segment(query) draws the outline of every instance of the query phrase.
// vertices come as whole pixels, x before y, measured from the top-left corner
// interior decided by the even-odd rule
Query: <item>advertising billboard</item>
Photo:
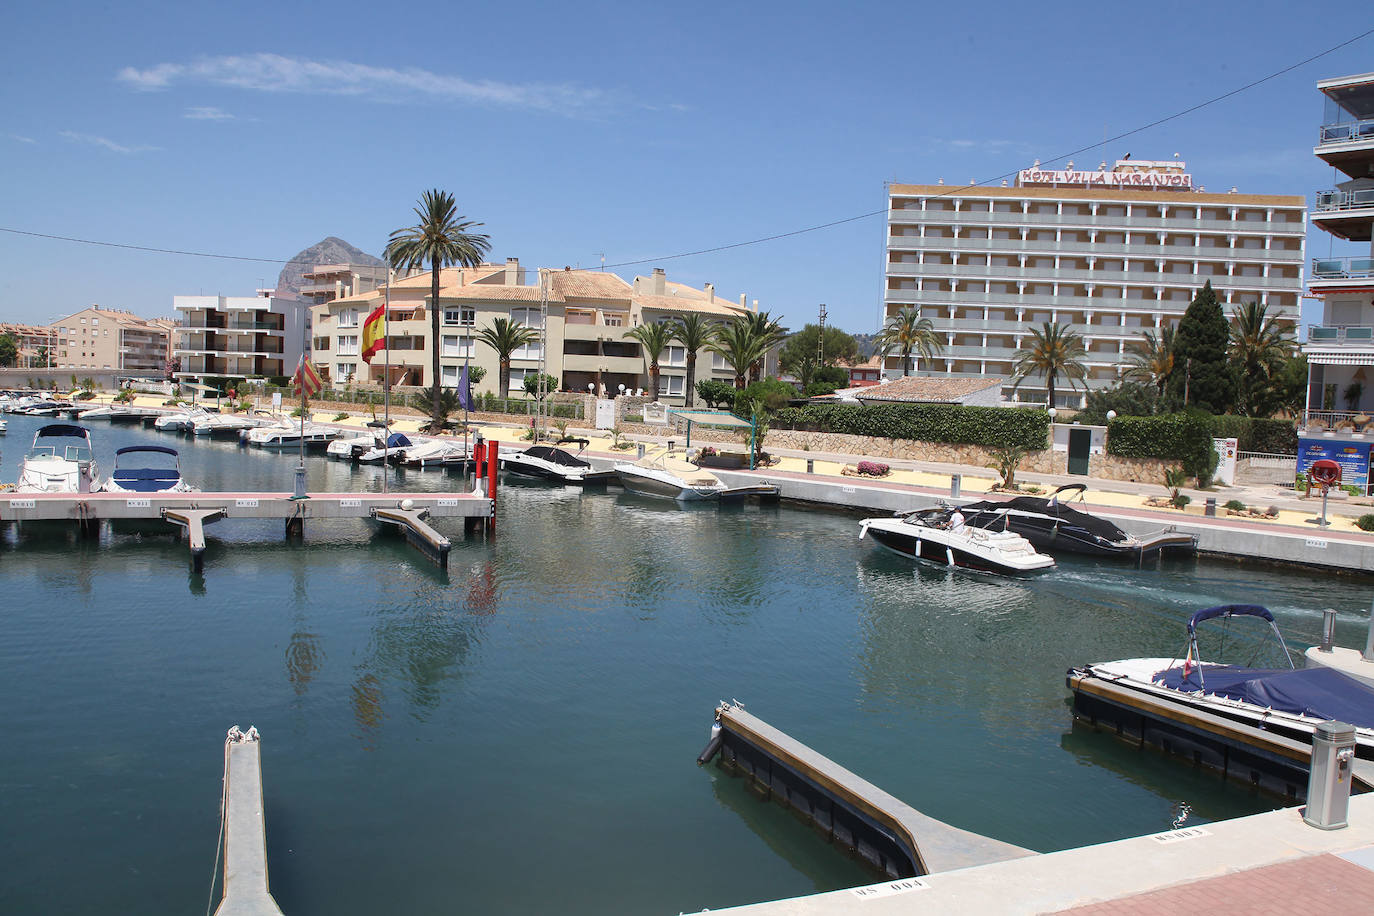
[[[1341,487],[1349,492],[1365,495],[1369,488],[1370,444],[1323,438],[1300,438],[1297,466],[1297,476],[1300,489],[1305,489],[1304,481],[1312,464],[1319,459],[1333,459],[1341,468]]]

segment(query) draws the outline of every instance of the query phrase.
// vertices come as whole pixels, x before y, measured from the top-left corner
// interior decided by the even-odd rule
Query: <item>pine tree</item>
[[[1187,406],[1195,406],[1216,414],[1225,413],[1234,405],[1236,390],[1236,380],[1229,361],[1227,351],[1231,329],[1209,280],[1193,299],[1178,326],[1174,339],[1174,369],[1169,380],[1169,396],[1177,403],[1182,403],[1186,395]]]

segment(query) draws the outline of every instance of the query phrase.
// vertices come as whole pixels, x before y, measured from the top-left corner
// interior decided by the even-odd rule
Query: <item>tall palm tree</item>
[[[511,355],[515,349],[540,339],[540,333],[535,329],[518,322],[513,322],[506,318],[495,318],[491,326],[481,328],[476,335],[477,339],[491,347],[497,352],[499,364],[499,396],[503,399],[507,398],[509,393],[511,366]]]
[[[1294,345],[1287,327],[1279,324],[1275,318],[1267,315],[1267,306],[1252,302],[1238,306],[1233,315],[1228,351],[1239,376],[1238,405],[1242,413],[1252,416],[1262,413],[1261,395],[1292,353]]]
[[[748,329],[750,334],[759,341],[759,354],[751,365],[749,370],[750,382],[758,382],[762,376],[767,352],[787,336],[778,319],[771,318],[768,310],[759,312],[747,312],[737,317]]]
[[[686,351],[686,378],[685,405],[691,408],[694,404],[696,369],[698,351],[710,343],[713,336],[713,328],[711,323],[700,314],[690,313],[678,320],[672,339],[682,343]]]
[[[1164,325],[1157,338],[1153,331],[1142,331],[1141,340],[1126,347],[1130,365],[1125,374],[1129,378],[1155,385],[1161,398],[1174,367],[1173,342],[1176,328],[1171,325]]]
[[[653,322],[640,325],[624,333],[623,337],[637,341],[643,348],[649,371],[651,400],[658,401],[660,369],[659,358],[674,337],[675,331],[673,325],[667,323]]]
[[[423,193],[419,205],[414,210],[419,220],[419,224],[393,231],[383,254],[390,267],[407,269],[422,268],[427,260],[431,268],[431,355],[432,422],[437,425],[443,422],[440,410],[440,273],[443,266],[473,267],[479,265],[490,248],[489,235],[469,231],[484,224],[466,219],[456,211],[456,200],[447,192],[434,189]]]
[[[929,318],[921,318],[916,308],[906,308],[889,318],[877,336],[878,351],[884,359],[894,350],[901,352],[903,376],[908,376],[911,366],[911,355],[914,351],[922,358],[929,359],[942,350],[943,346]]]
[[[766,354],[766,348],[761,340],[752,332],[748,321],[742,316],[716,327],[708,347],[711,352],[721,355],[734,372],[734,387],[741,390],[745,388],[746,378],[752,366]]]
[[[1031,340],[1021,348],[1013,373],[1013,391],[1032,373],[1044,375],[1047,383],[1049,407],[1054,407],[1055,381],[1057,376],[1062,375],[1069,380],[1071,389],[1074,382],[1084,380],[1088,370],[1082,361],[1087,354],[1082,337],[1065,324],[1044,322],[1041,329],[1031,329]]]

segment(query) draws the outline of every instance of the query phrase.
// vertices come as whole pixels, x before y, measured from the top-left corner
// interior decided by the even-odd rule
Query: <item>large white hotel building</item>
[[[1013,393],[1010,379],[1019,349],[1044,322],[1065,324],[1084,337],[1089,387],[1114,385],[1129,365],[1129,348],[1146,331],[1177,323],[1198,289],[1209,279],[1225,310],[1253,300],[1267,305],[1270,314],[1297,325],[1303,280],[1305,197],[1208,192],[1194,185],[1182,162],[1127,160],[1093,171],[1025,169],[1013,187],[890,184],[885,299],[887,317],[912,306],[932,321],[944,347],[932,360],[915,360],[914,373],[925,375],[1004,378],[1007,399],[1045,403],[1044,379],[1031,376]],[[1071,391],[1063,378],[1055,380],[1057,406],[1081,407],[1084,390]],[[894,353],[884,366],[887,377],[902,375],[901,358]]]

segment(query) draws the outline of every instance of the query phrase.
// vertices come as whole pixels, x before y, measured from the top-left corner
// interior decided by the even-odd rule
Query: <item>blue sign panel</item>
[[[1324,438],[1300,438],[1297,471],[1299,479],[1305,479],[1313,463],[1321,458],[1335,461],[1341,468],[1340,486],[1360,495],[1366,494],[1369,486],[1370,444]]]

